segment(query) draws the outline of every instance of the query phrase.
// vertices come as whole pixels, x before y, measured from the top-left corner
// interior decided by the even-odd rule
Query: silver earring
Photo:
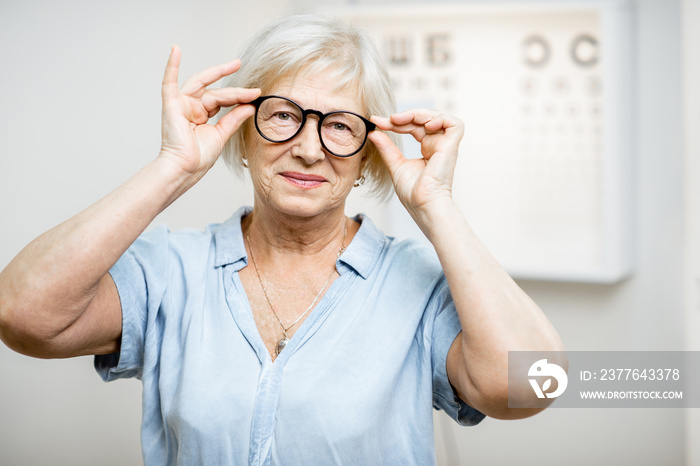
[[[241,162],[244,167],[247,168],[248,168],[248,166],[245,158],[241,158]]]
[[[356,180],[353,186],[356,187],[358,187],[364,184],[365,180],[365,176],[363,175],[361,175],[359,179]]]

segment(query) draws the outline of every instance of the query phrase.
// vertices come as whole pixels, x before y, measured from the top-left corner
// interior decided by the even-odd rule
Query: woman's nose
[[[312,164],[326,157],[325,156],[318,131],[318,118],[307,118],[304,126],[300,132],[293,140],[292,155],[303,159],[308,164]]]

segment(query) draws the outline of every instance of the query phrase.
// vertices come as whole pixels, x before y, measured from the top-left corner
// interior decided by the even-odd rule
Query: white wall
[[[83,1],[0,3],[0,100],[3,110],[0,121],[0,269],[30,240],[107,193],[157,154],[159,142],[159,85],[170,45],[177,42],[183,49],[182,78],[207,66],[231,59],[240,41],[272,14],[282,14],[291,9],[313,9],[324,2],[315,0],[243,2],[216,0],[171,0],[115,2]],[[680,0],[638,0],[638,30],[636,199],[638,268],[633,278],[613,286],[527,282],[520,283],[552,319],[569,350],[683,350],[683,188]],[[139,462],[140,383],[129,380],[104,385],[93,372],[91,358],[62,361],[34,360],[14,353],[0,344],[0,464],[133,464]],[[487,419],[480,427],[463,429],[440,423],[440,448],[452,438],[458,446],[461,464],[570,464],[674,465],[685,463],[685,413],[681,410],[589,410],[553,409],[528,420],[508,422]],[[206,178],[160,217],[173,227],[200,226],[226,218],[237,205],[250,201],[249,187],[218,165]],[[354,201],[353,208],[379,212],[375,207]]]
[[[685,161],[684,165],[685,217],[685,300],[686,318],[685,333],[687,350],[700,350],[700,182],[700,135],[698,131],[700,127],[700,30],[697,26],[700,22],[700,0],[682,0],[683,38],[684,145]],[[685,434],[688,465],[700,465],[700,446],[697,441],[700,436],[700,410],[694,409],[687,412],[686,432]]]

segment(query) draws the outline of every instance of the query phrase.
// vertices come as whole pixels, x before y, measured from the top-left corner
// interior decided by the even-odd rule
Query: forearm
[[[449,285],[461,323],[462,333],[460,350],[465,371],[461,374],[464,384],[471,386],[462,388],[484,392],[491,390],[500,391],[507,386],[507,373],[508,351],[559,351],[564,349],[556,331],[537,305],[524,293],[480,242],[455,204],[446,199],[423,211],[419,220],[424,231],[435,247]]]
[[[0,274],[0,331],[10,325],[20,329],[32,329],[40,338],[51,339],[78,319],[93,299],[101,280],[122,254],[158,214],[178,196],[190,183],[170,161],[159,156],[117,189],[80,213],[38,237],[22,250]]]
[[[412,135],[421,145],[421,158],[407,159],[383,132],[374,131],[368,136],[378,149],[390,173],[399,199],[435,248],[446,276],[459,318],[462,331],[452,343],[447,357],[447,371],[450,381],[467,402],[487,415],[497,417],[522,417],[535,413],[524,409],[517,414],[508,411],[508,350],[562,350],[562,344],[555,330],[538,307],[514,282],[479,241],[452,199],[452,185],[460,142],[464,133],[464,123],[450,115],[422,109],[413,109],[384,118],[373,116],[372,120],[380,130]]]

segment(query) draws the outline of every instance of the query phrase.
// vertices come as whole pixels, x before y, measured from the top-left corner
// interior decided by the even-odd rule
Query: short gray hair
[[[342,20],[310,15],[295,15],[282,18],[267,25],[251,38],[240,57],[242,62],[241,70],[223,80],[222,87],[262,88],[263,96],[280,78],[295,75],[302,71],[313,72],[325,71],[337,74],[338,90],[347,85],[357,85],[358,96],[368,115],[388,116],[396,112],[395,98],[385,62],[369,37],[363,30]],[[382,161],[378,149],[368,140],[366,150],[367,159],[363,172],[374,194],[384,199],[391,191],[391,180],[387,169]],[[221,155],[229,167],[240,171],[247,145],[246,136],[251,120],[249,120],[229,139]],[[393,142],[401,149],[399,135],[388,133]]]

